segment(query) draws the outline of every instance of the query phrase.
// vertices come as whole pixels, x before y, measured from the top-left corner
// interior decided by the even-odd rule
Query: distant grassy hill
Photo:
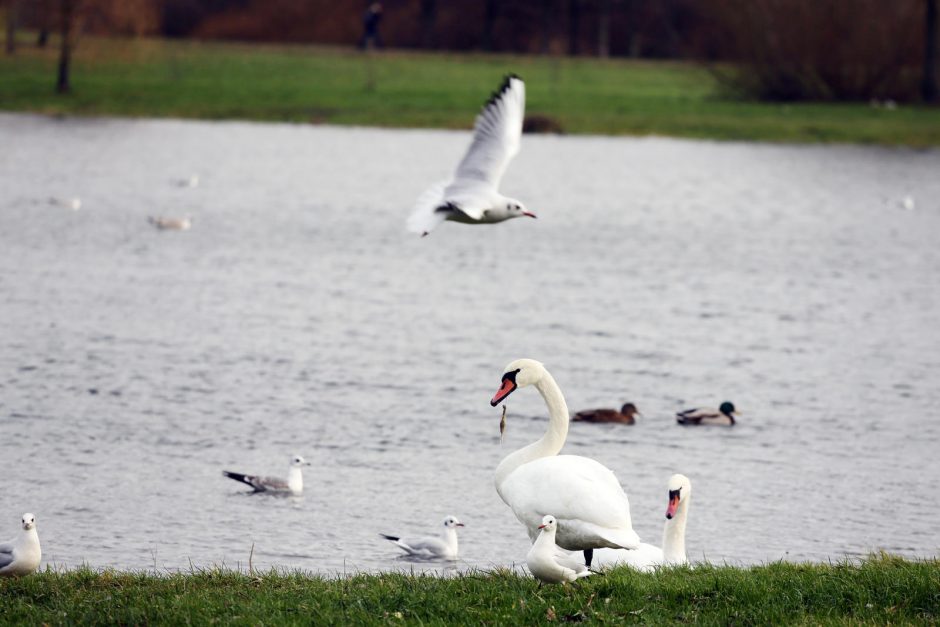
[[[916,146],[940,145],[940,107],[875,107],[864,104],[770,104],[745,102],[719,97],[717,83],[708,71],[694,64],[561,57],[415,53],[391,51],[366,54],[346,49],[299,46],[243,45],[181,41],[96,39],[85,37],[79,42],[74,67],[72,96],[53,94],[56,57],[55,45],[42,51],[25,42],[14,56],[0,56],[0,110],[39,112],[53,114],[138,116],[257,120],[409,127],[470,128],[481,103],[507,72],[516,72],[527,80],[528,113],[547,117],[569,133],[657,135],[716,139],[897,144]]]
[[[83,570],[61,573],[47,572],[19,579],[0,579],[0,623],[7,624],[276,624],[391,624],[401,623],[441,625],[475,624],[618,623],[695,623],[723,625],[817,624],[836,625],[881,624],[936,624],[940,619],[940,561],[910,561],[882,555],[858,564],[802,565],[779,563],[746,569],[707,566],[670,569],[647,575],[626,568],[582,580],[578,588],[539,587],[533,579],[504,571],[447,577],[401,574],[358,575],[347,578],[329,578],[287,573],[269,573],[253,576],[226,571],[207,571],[184,575],[151,575]]]

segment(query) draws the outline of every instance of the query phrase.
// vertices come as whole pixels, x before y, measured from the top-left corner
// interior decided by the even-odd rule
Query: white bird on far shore
[[[182,231],[189,230],[192,225],[192,218],[188,216],[181,218],[154,216],[149,216],[148,219],[149,223],[159,230],[173,230]]]
[[[51,197],[49,200],[49,204],[69,209],[73,211],[77,211],[81,209],[82,203],[80,198],[76,197],[62,198],[64,197]]]

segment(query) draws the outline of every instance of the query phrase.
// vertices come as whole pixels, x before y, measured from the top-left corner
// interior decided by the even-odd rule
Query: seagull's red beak
[[[496,394],[491,401],[491,406],[495,407],[497,405],[515,390],[517,386],[514,380],[508,376],[504,376],[500,387]]]
[[[543,529],[546,525],[544,524],[538,526],[538,529]]]
[[[522,215],[533,218],[537,218],[537,216],[533,213],[528,211],[524,211],[522,214]]]
[[[669,497],[669,501],[666,512],[666,519],[673,519],[680,502],[680,494],[678,490],[674,491],[670,491]]]
[[[457,526],[459,527],[463,527],[466,526],[462,523],[458,523]]]

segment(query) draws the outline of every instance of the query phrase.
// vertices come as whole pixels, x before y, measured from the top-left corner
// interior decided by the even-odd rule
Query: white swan
[[[549,409],[549,427],[541,439],[506,456],[496,469],[495,484],[499,495],[526,527],[532,541],[536,539],[543,516],[551,513],[557,520],[557,544],[566,550],[584,550],[586,563],[590,566],[593,549],[603,547],[632,549],[639,545],[639,539],[632,526],[628,499],[614,473],[593,459],[579,456],[558,455],[566,440],[569,421],[569,412],[561,391],[550,374],[539,361],[522,359],[509,363],[503,375],[501,387],[490,403],[495,407],[518,387],[535,385]]]
[[[574,556],[556,545],[556,535],[557,521],[552,515],[545,515],[542,520],[542,524],[537,528],[541,531],[527,554],[527,565],[531,573],[543,583],[562,583],[573,582],[578,579],[593,574],[585,565],[580,563]]]
[[[668,481],[668,502],[663,534],[662,548],[644,543],[635,552],[618,549],[601,549],[594,554],[598,567],[611,567],[619,565],[626,565],[641,571],[651,571],[657,566],[683,565],[688,563],[685,547],[685,531],[691,495],[691,484],[688,478],[680,474],[675,474]]]

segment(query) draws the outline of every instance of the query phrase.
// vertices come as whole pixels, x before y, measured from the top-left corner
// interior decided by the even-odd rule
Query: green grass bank
[[[581,58],[383,51],[366,55],[354,50],[304,46],[247,45],[156,40],[81,39],[76,52],[71,96],[53,94],[56,59],[55,41],[45,50],[36,49],[26,34],[16,55],[0,57],[0,110],[77,115],[102,115],[257,120],[401,127],[470,128],[480,105],[506,72],[513,71],[527,79],[528,113],[552,117],[567,133],[653,135],[730,140],[762,140],[792,142],[840,142],[919,146],[940,145],[940,108],[902,106],[892,109],[861,104],[770,104],[738,101],[720,96],[718,84],[707,70],[695,64]]]
[[[882,555],[860,563],[825,565],[773,564],[745,569],[709,566],[671,569],[645,575],[625,568],[583,580],[579,588],[539,587],[533,579],[503,571],[446,577],[403,574],[359,575],[343,578],[327,578],[294,573],[270,573],[254,576],[221,570],[158,576],[83,569],[58,573],[50,571],[20,579],[0,579],[0,624],[206,624],[214,621],[229,624],[380,624],[404,622],[415,624],[544,624],[550,622],[616,623],[795,624],[936,624],[940,617],[940,561],[910,561]]]

